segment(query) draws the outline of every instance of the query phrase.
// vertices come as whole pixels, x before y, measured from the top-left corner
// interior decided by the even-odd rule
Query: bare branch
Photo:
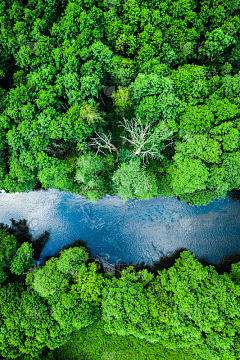
[[[142,123],[138,124],[135,118],[129,121],[123,116],[124,123],[120,122],[120,126],[122,126],[130,135],[132,140],[124,136],[119,136],[123,139],[129,142],[134,146],[134,151],[129,155],[131,159],[136,156],[141,156],[144,163],[145,157],[147,162],[150,155],[153,158],[162,158],[163,156],[160,152],[158,147],[160,142],[155,140],[158,138],[161,140],[169,140],[169,144],[163,147],[169,146],[174,141],[168,137],[174,133],[171,131],[169,131],[165,123],[163,121],[160,127],[155,131],[151,135],[149,131],[153,122],[147,122],[144,128]],[[100,149],[107,148],[112,154],[112,150],[118,153],[117,162],[120,157],[120,153],[116,147],[111,142],[111,133],[109,130],[109,136],[103,133],[99,134],[94,129],[94,131],[98,138],[91,138],[91,142],[88,143],[89,146],[94,146],[98,148],[96,155],[97,156],[99,151],[105,153]],[[151,145],[149,149],[146,149],[146,144]]]
[[[97,152],[95,156],[96,157],[99,151],[105,154],[101,149],[102,148],[107,148],[112,154],[112,150],[116,152],[117,152],[118,158],[120,158],[120,154],[118,150],[111,142],[111,137],[112,135],[110,131],[108,137],[107,135],[103,133],[99,134],[95,131],[96,134],[98,138],[91,138],[92,141],[87,144],[89,146],[97,146],[98,148]]]
[[[140,123],[140,129],[138,124],[135,119],[130,121],[126,120],[123,115],[124,124],[120,122],[120,126],[122,126],[130,135],[132,140],[131,140],[124,136],[121,137],[132,144],[135,148],[134,152],[129,157],[137,156],[141,154],[144,163],[145,156],[148,162],[148,156],[151,156],[153,158],[159,158],[163,157],[157,148],[157,144],[154,142],[154,138],[156,138],[156,134],[155,132],[148,136],[149,131],[153,122],[147,122],[144,129],[142,123]],[[165,140],[169,138],[169,137],[173,132],[168,130],[165,123],[162,123],[162,126],[160,130],[158,130],[158,136],[161,140]],[[145,149],[145,145],[152,142],[153,142],[149,150]]]

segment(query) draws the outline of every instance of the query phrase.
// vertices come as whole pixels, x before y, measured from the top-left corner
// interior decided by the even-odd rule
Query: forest
[[[175,196],[191,205],[207,205],[214,199],[225,197],[227,192],[240,187],[240,0],[1,0],[0,6],[0,189],[10,193],[52,188],[77,194],[94,203],[106,194],[119,196],[123,200]],[[39,259],[31,242],[21,241],[6,229],[0,229],[0,358],[26,360],[157,360],[234,360],[240,358],[240,262],[233,263],[229,272],[220,273],[211,265],[204,266],[191,252],[183,251],[172,266],[157,272],[127,266],[115,275],[103,272],[96,261],[90,258],[84,247],[75,246],[61,251],[40,266],[33,262]]]
[[[90,201],[95,202],[106,194],[119,196],[125,201],[129,199],[147,199],[157,196],[169,197],[174,196],[193,205],[206,205],[214,199],[226,196],[227,191],[240,188],[240,144],[239,140],[240,120],[240,83],[239,0],[214,1],[206,0],[102,0],[1,0],[0,12],[0,188],[8,192],[27,192],[36,188],[55,188],[84,196]]]
[[[0,236],[0,351],[1,359],[44,360],[127,359],[150,360],[160,359],[197,360],[223,360],[240,359],[240,262],[232,263],[230,273],[219,274],[213,266],[203,266],[189,251],[182,251],[173,265],[154,274],[147,269],[137,269],[133,266],[127,266],[117,273],[103,272],[94,259],[89,259],[89,255],[83,246],[71,246],[67,249],[61,250],[42,265],[36,265],[32,242],[21,241],[7,229],[0,229]]]

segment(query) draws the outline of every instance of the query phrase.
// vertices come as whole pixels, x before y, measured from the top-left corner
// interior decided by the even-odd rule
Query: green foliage
[[[101,301],[102,290],[104,285],[104,280],[102,276],[102,275],[97,273],[97,264],[95,263],[90,263],[86,272],[79,272],[79,273],[76,280],[76,284],[73,284],[71,289],[73,293],[77,293],[81,299],[83,301],[89,303],[94,303],[94,305],[100,305]]]
[[[188,64],[184,64],[186,65],[181,66],[176,70],[172,70],[170,77],[174,82],[175,87],[178,93],[184,101],[185,101],[190,105],[189,108],[193,105],[197,105],[203,101],[209,93],[209,86],[206,77],[206,70],[204,66]]]
[[[187,107],[185,113],[180,116],[179,133],[181,140],[175,143],[175,153],[172,159],[173,160],[167,170],[169,183],[173,190],[174,194],[179,196],[181,200],[186,201],[194,205],[207,205],[212,199],[226,196],[226,192],[239,187],[239,183],[237,174],[239,170],[239,148],[240,144],[239,127],[239,107],[236,102],[236,96],[240,90],[238,86],[235,89],[235,98],[234,100],[230,86],[229,92],[226,91],[226,84],[223,79],[215,92],[205,99],[205,103]],[[219,95],[225,93],[226,98],[222,99]]]
[[[104,179],[101,173],[104,169],[104,165],[103,160],[99,157],[94,156],[94,152],[89,152],[78,157],[77,164],[75,180],[83,184],[82,189],[84,196],[91,201],[95,202],[95,201],[104,196],[105,190],[104,183]]]
[[[29,288],[26,291],[22,285],[12,283],[0,289],[1,296],[0,309],[0,317],[1,321],[0,328],[1,333],[0,342],[0,349],[3,357],[13,359],[24,354],[28,354],[32,358],[37,356],[46,345],[51,349],[53,349],[64,344],[69,338],[67,332],[62,329],[60,330],[59,324],[53,319],[45,302],[38,294]]]
[[[62,163],[60,166],[60,162],[55,159],[52,159],[54,160],[50,162],[49,166],[44,169],[40,170],[38,174],[38,178],[44,188],[46,189],[49,187],[53,188],[57,188],[61,190],[65,190],[69,189],[69,180],[66,175],[67,173],[66,167]]]
[[[121,149],[119,150],[120,154],[120,162],[125,163],[125,162],[129,162],[131,153],[131,151],[126,149]]]
[[[12,192],[26,192],[34,188],[38,181],[42,182],[44,188],[51,187],[78,193],[93,202],[104,196],[105,192],[113,193],[111,178],[115,170],[113,166],[106,166],[84,183],[74,183],[75,171],[74,159],[79,156],[79,151],[86,152],[86,141],[95,129],[105,133],[114,130],[114,140],[119,147],[121,135],[125,135],[124,130],[115,129],[121,115],[128,113],[141,118],[144,125],[148,121],[156,121],[154,142],[158,140],[157,127],[163,120],[172,132],[171,138],[178,140],[189,134],[193,136],[210,134],[211,140],[196,139],[186,145],[194,183],[185,189],[176,189],[175,183],[186,177],[174,155],[181,153],[186,149],[174,145],[163,152],[169,162],[169,176],[164,179],[164,187],[195,204],[204,204],[212,196],[222,194],[238,182],[233,180],[231,175],[214,177],[218,171],[222,174],[227,170],[222,166],[227,153],[237,152],[239,148],[239,117],[240,91],[239,41],[240,23],[238,2],[230,0],[223,4],[218,0],[213,3],[208,0],[199,3],[191,0],[161,1],[119,0],[99,1],[67,0],[42,2],[32,1],[24,3],[14,0],[2,2],[0,9],[1,47],[0,62],[0,188]],[[112,97],[102,99],[100,94],[106,83],[117,88]],[[122,162],[129,162],[127,145],[122,151]],[[201,142],[199,157],[193,157],[191,151]],[[214,146],[215,154],[210,158],[209,147]],[[237,162],[232,164],[234,175],[238,170]],[[206,181],[205,165],[211,179]],[[202,175],[199,188],[195,179]],[[176,167],[178,168],[176,179],[173,179]],[[161,195],[165,195],[169,191],[162,190]],[[208,155],[203,155],[205,148]]]
[[[5,164],[4,159],[0,159],[0,186],[2,190],[4,187],[4,182],[7,171],[6,170],[6,162]]]
[[[4,249],[8,256],[6,268],[13,266],[16,274],[7,285],[2,284],[0,291],[0,350],[3,358],[40,359],[63,359],[106,358],[106,356],[133,356],[138,360],[156,359],[196,359],[238,359],[240,349],[238,343],[240,335],[240,300],[239,263],[233,264],[230,274],[218,275],[213,266],[204,266],[192,255],[187,251],[183,251],[172,267],[158,271],[156,278],[147,270],[135,271],[132,265],[121,272],[120,278],[98,274],[97,263],[91,262],[87,265],[88,255],[82,247],[76,247],[61,251],[58,258],[51,258],[44,266],[30,269],[26,276],[25,286],[23,272],[30,264],[30,259],[26,267],[26,255],[32,248],[25,242],[18,250],[8,247],[14,238],[5,231],[1,231],[2,243],[9,245]],[[49,350],[59,349],[51,353],[46,352],[46,346]]]
[[[97,109],[99,105],[100,104],[97,104],[94,106],[91,105],[86,102],[84,102],[81,107],[80,110],[79,117],[78,121],[83,121],[87,122],[88,125],[93,125],[97,122],[102,122],[104,121],[100,113],[98,113]],[[103,115],[105,114],[104,112]]]
[[[51,258],[51,259],[47,261],[45,266],[37,271],[34,275],[33,286],[34,290],[42,297],[46,297],[46,298],[59,292],[63,291],[67,288],[68,284],[68,281],[64,274],[59,271],[57,271],[57,265],[58,259],[56,258]]]
[[[104,170],[106,171],[110,171],[114,168],[115,160],[113,154],[109,154],[101,160],[103,161],[105,167]]]
[[[155,340],[153,335],[151,319],[149,312],[147,297],[144,294],[144,287],[153,279],[153,275],[144,270],[137,273],[133,272],[133,267],[129,266],[126,270],[122,271],[120,280],[114,278],[111,280],[106,280],[106,288],[103,289],[102,296],[103,296],[102,305],[103,320],[105,321],[104,329],[108,334],[116,333],[119,335],[133,335],[140,338],[144,338],[149,341],[153,341]]]
[[[69,174],[70,173],[74,172],[74,171],[76,167],[76,163],[77,157],[75,156],[73,157],[69,156],[64,160],[66,165],[68,169]]]
[[[33,266],[33,255],[34,249],[33,251],[32,246],[33,245],[26,242],[21,245],[21,246],[17,251],[12,260],[10,269],[12,273],[19,275]]]
[[[185,134],[187,133],[191,134],[202,133],[206,132],[211,129],[212,125],[213,124],[215,119],[214,115],[207,105],[197,105],[195,106],[191,106],[187,107],[185,112],[184,114],[180,116],[180,136]]]
[[[120,167],[116,170],[112,178],[113,184],[113,188],[116,189],[117,194],[121,199],[125,201],[133,198],[142,199],[148,199],[156,195],[157,190],[156,179],[150,175],[146,172],[144,167],[140,167],[140,158],[136,159],[132,159],[129,163],[122,163]]]
[[[236,329],[233,326],[234,319],[240,315],[240,308],[235,296],[229,290],[230,283],[226,286],[224,279],[218,275],[212,266],[208,267],[204,267],[188,252],[184,251],[169,270],[164,269],[156,278],[157,282],[152,282],[152,286],[147,289],[149,299],[152,313],[158,320],[159,324],[159,330],[163,333],[162,337],[163,345],[169,348],[195,346],[200,349],[200,354],[201,358],[221,359],[227,354],[238,355],[234,351],[234,338]],[[174,334],[178,334],[177,338]]]
[[[224,34],[223,30],[219,28],[215,28],[212,32],[208,32],[206,33],[206,37],[207,41],[205,42],[204,47],[207,49],[200,49],[200,53],[202,53],[206,52],[206,55],[214,58],[217,56],[219,57],[220,53],[221,55],[227,47],[234,43],[236,43],[236,40],[231,36],[227,34]]]
[[[202,190],[206,189],[207,183],[208,183],[209,175],[208,169],[200,159],[195,159],[188,156],[185,156],[181,153],[177,153],[179,154],[174,155],[174,159],[175,163],[169,167],[167,171],[171,177],[171,184],[174,190],[174,194],[178,195],[186,193],[192,193],[196,190]]]
[[[14,84],[16,87],[21,85],[22,84],[26,85],[26,81],[24,71],[22,70],[19,71],[14,73],[13,76],[13,80]]]
[[[127,87],[135,77],[136,75],[136,71],[134,66],[132,62],[127,61],[127,59],[122,57],[118,55],[114,55],[111,60],[110,67],[112,76],[117,80],[117,84],[122,87]]]
[[[46,262],[45,266],[36,270],[31,274],[27,274],[27,282],[39,295],[47,300],[52,310],[52,316],[62,329],[67,333],[74,331],[93,323],[99,311],[97,307],[100,302],[101,289],[103,285],[103,281],[100,275],[96,274],[97,267],[91,264],[87,267],[85,264],[89,256],[82,247],[74,247],[60,252],[60,258],[52,258]]]
[[[135,110],[135,115],[145,120],[156,120],[160,118],[177,118],[180,112],[184,110],[184,105],[178,97],[174,88],[174,84],[172,80],[168,77],[159,76],[156,74],[150,74],[148,75],[139,73],[136,78],[129,88],[131,100],[133,101],[133,106]]]
[[[122,359],[131,360],[153,360],[157,359],[162,360],[172,360],[176,359],[181,360],[198,360],[201,358],[196,354],[196,350],[188,349],[177,349],[171,350],[164,348],[161,344],[148,342],[144,339],[137,338],[133,335],[123,336],[116,334],[107,334],[104,330],[104,322],[101,318],[98,322],[90,326],[72,334],[71,340],[64,345],[54,351],[54,360],[83,360],[87,359],[98,360]]]
[[[17,251],[18,244],[16,238],[12,235],[11,235],[5,230],[0,230],[0,284],[2,284],[8,277],[8,270],[10,267],[12,261]]]
[[[88,258],[88,254],[86,253],[84,248],[79,248],[75,247],[77,248],[71,248],[66,251],[61,251],[60,253],[60,257],[57,263],[57,270],[64,274],[70,274],[71,276],[75,276],[80,272],[84,272],[86,271],[85,262],[86,262]]]
[[[240,263],[238,262],[239,263],[232,264],[231,267],[231,276],[238,285],[240,285]]]
[[[116,113],[120,115],[124,115],[124,114],[132,104],[131,99],[130,101],[129,91],[127,87],[122,87],[120,86],[117,91],[116,93],[115,90],[112,94],[114,106],[116,107]]]
[[[80,182],[87,183],[91,181],[93,176],[95,176],[104,168],[102,159],[98,157],[93,157],[94,153],[93,152],[89,152],[87,153],[82,155],[77,161],[77,165],[76,180]]]
[[[218,190],[214,190],[206,189],[204,190],[197,190],[193,193],[181,194],[179,197],[181,201],[186,201],[191,205],[203,205],[205,206],[212,202],[213,199],[217,199],[224,198],[227,196],[227,191],[223,189]]]

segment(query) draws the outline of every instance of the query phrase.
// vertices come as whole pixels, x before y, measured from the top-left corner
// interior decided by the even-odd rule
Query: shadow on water
[[[229,274],[231,270],[231,265],[240,261],[240,253],[233,253],[220,259],[217,263],[210,263],[207,259],[203,257],[199,258],[196,255],[197,260],[204,266],[213,266],[218,273],[218,274],[222,274],[225,272]]]
[[[10,234],[14,235],[19,243],[19,244],[23,244],[24,242],[28,242],[32,244],[32,248],[34,249],[34,260],[39,260],[42,251],[49,238],[50,232],[46,231],[34,238],[30,231],[27,219],[22,219],[18,221],[10,219],[12,224],[10,226],[0,222],[0,230],[6,230]],[[74,247],[84,247],[86,251],[89,255],[89,259],[91,256],[91,250],[87,247],[86,243],[80,239],[76,239],[73,243],[63,246],[53,257],[59,257],[60,251]],[[52,255],[47,255],[44,258],[44,263],[52,257]]]
[[[48,231],[46,231],[35,238],[34,239],[32,235],[30,232],[28,222],[26,219],[24,219],[17,221],[12,218],[11,220],[12,224],[10,226],[3,223],[0,223],[0,229],[4,229],[9,233],[15,236],[17,240],[20,244],[27,242],[31,243],[34,250],[34,260],[38,260],[40,256],[41,252],[48,240],[50,235]]]
[[[92,252],[87,246],[86,242],[80,239],[76,239],[73,243],[61,247],[61,248],[54,256],[59,258],[61,250],[64,250],[75,247],[84,247],[89,256],[88,262],[96,261],[99,265],[99,272],[103,274],[107,272],[114,274],[118,279],[121,275],[121,271],[129,266],[133,266],[135,271],[146,269],[154,274],[155,278],[158,274],[158,272],[164,269],[168,269],[174,265],[175,260],[179,258],[182,251],[186,251],[186,248],[180,248],[176,250],[168,256],[163,256],[152,264],[154,265],[148,265],[143,262],[139,264],[129,263],[122,262],[114,265],[102,260],[101,256],[92,257]],[[49,239],[50,232],[46,231],[34,238],[30,232],[28,222],[25,218],[16,222],[12,217],[10,226],[0,222],[0,230],[4,229],[9,233],[15,236],[17,240],[20,244],[27,242],[31,243],[34,250],[34,260],[38,260],[42,250]],[[230,273],[231,269],[231,264],[236,263],[240,261],[240,253],[234,253],[223,258],[215,264],[211,263],[204,258],[200,258],[196,257],[203,266],[213,265],[219,274]],[[232,195],[236,201],[240,201],[240,191],[236,191],[237,193]],[[52,255],[45,255],[43,263],[44,263],[52,257]]]
[[[176,250],[168,256],[163,256],[152,265],[145,264],[145,262],[138,263],[136,264],[132,262],[129,263],[123,262],[117,264],[113,264],[109,263],[100,256],[91,257],[91,250],[86,246],[86,242],[79,239],[74,242],[61,248],[54,256],[59,257],[60,251],[77,246],[79,247],[81,246],[85,247],[85,251],[89,253],[89,258],[88,263],[94,261],[99,264],[98,269],[99,273],[103,274],[108,273],[113,275],[117,278],[121,278],[121,271],[125,269],[130,266],[133,266],[134,271],[139,271],[145,269],[154,274],[154,278],[158,275],[158,271],[167,270],[173,266],[175,262],[180,256],[181,252],[188,251],[186,248],[180,248]],[[198,258],[196,255],[196,259],[204,266],[208,266],[212,265],[219,274],[230,273],[231,269],[231,264],[236,263],[240,261],[240,253],[235,253],[237,254],[232,254],[221,259],[222,260],[215,264],[211,263],[204,258]],[[52,257],[51,255],[44,257],[44,263]],[[192,251],[189,253],[193,255]]]
[[[131,263],[127,264],[123,262],[116,268],[118,273],[115,273],[118,278],[120,277],[120,271],[121,271],[129,266],[133,266],[135,271],[146,269],[150,272],[154,274],[155,278],[158,274],[158,271],[162,271],[163,269],[167,270],[173,266],[175,262],[180,256],[181,252],[188,251],[186,248],[179,248],[172,253],[168,256],[161,257],[158,261],[155,261],[153,265],[147,265],[143,262],[139,264],[135,264]],[[218,274],[222,274],[225,272],[230,274],[231,269],[231,265],[240,261],[240,253],[236,253],[227,256],[221,259],[218,263],[214,264],[211,263],[204,258],[198,258],[196,255],[196,259],[204,266],[208,266],[213,265]],[[100,269],[102,270],[102,265]],[[192,255],[194,254],[190,252]]]
[[[221,260],[214,264],[209,263],[206,259],[202,258],[197,260],[200,262],[205,266],[213,265],[218,273],[218,274],[222,274],[225,272],[229,274],[231,270],[231,265],[240,261],[240,253],[236,253],[223,257]]]
[[[94,260],[95,259],[91,259],[91,251],[87,246],[86,242],[80,239],[78,239],[73,242],[73,243],[65,245],[60,248],[58,252],[55,253],[55,255],[46,254],[43,259],[43,262],[41,263],[45,264],[46,262],[47,261],[54,256],[59,258],[60,254],[61,251],[66,250],[70,248],[77,247],[84,247],[86,252],[89,254],[89,258],[88,262],[90,262]]]
[[[35,188],[31,190],[33,191],[46,190],[46,189],[42,187],[42,183],[38,182],[35,187]]]
[[[158,271],[160,271],[164,269],[168,269],[174,265],[176,259],[177,260],[179,258],[182,251],[186,251],[188,249],[184,248],[180,248],[169,254],[171,255],[161,257],[161,258],[153,263],[153,265],[145,265],[145,263],[143,261],[141,264],[137,264],[136,269],[138,271],[144,269],[146,269],[154,274],[155,278],[158,274]]]
[[[120,278],[121,274],[121,271],[125,269],[130,266],[134,266],[133,267],[135,271],[139,271],[145,269],[154,274],[155,278],[158,274],[158,271],[160,271],[164,269],[169,269],[175,262],[175,260],[179,258],[181,252],[187,250],[184,248],[179,248],[172,253],[168,256],[161,257],[158,261],[155,261],[153,265],[149,265],[144,262],[138,263],[138,264],[122,262],[116,265],[102,261],[101,262],[101,257],[99,257],[100,259],[99,263],[100,267],[99,271],[102,273],[106,273],[106,272],[110,273],[118,278]]]
[[[143,262],[139,264],[129,263],[122,262],[114,265],[109,263],[106,266],[106,262],[103,262],[101,257],[92,257],[92,251],[87,247],[87,243],[80,239],[76,239],[73,243],[62,246],[60,250],[53,257],[59,257],[61,251],[71,248],[76,247],[84,247],[89,256],[88,262],[96,261],[99,265],[99,272],[103,274],[109,272],[113,274],[119,279],[121,271],[129,266],[133,266],[135,271],[146,269],[154,274],[154,276],[157,276],[158,272],[164,269],[169,269],[174,263],[176,259],[180,257],[180,253],[187,249],[183,248],[178,249],[168,256],[162,257],[152,265],[148,265]],[[48,231],[46,231],[35,238],[34,239],[29,229],[28,221],[24,219],[17,221],[12,218],[11,220],[12,224],[10,226],[0,222],[0,229],[5,229],[9,233],[15,236],[17,240],[20,244],[27,242],[31,243],[34,250],[34,260],[39,260],[41,252],[48,240],[50,235]],[[49,260],[53,256],[47,253],[43,260],[42,264],[45,264],[47,260]],[[208,265],[207,261],[205,265]],[[240,260],[240,254],[239,257]]]
[[[58,252],[53,256],[55,257],[59,257],[61,252],[61,251],[66,250],[70,248],[79,247],[84,247],[86,252],[89,254],[89,260],[91,257],[91,250],[87,247],[87,243],[84,241],[80,239],[78,239],[73,242],[73,243],[62,246]],[[51,255],[46,255],[46,257],[44,257],[44,263],[52,257]]]
[[[233,190],[230,192],[229,191],[229,196],[230,200],[240,202],[240,190],[235,189]]]

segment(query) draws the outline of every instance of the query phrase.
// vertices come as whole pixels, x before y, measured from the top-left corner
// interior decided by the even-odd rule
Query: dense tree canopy
[[[1,249],[0,328],[0,354],[5,358],[13,359],[25,354],[33,358],[38,357],[46,347],[52,350],[64,344],[69,339],[72,332],[93,323],[99,313],[99,307],[101,300],[101,292],[104,280],[101,274],[97,273],[97,263],[91,263],[87,265],[88,255],[83,247],[76,247],[61,251],[59,258],[50,258],[43,267],[33,266],[33,251],[31,243],[24,242],[21,246],[14,235],[10,235],[6,229],[0,231]]]
[[[216,198],[225,196],[227,191],[240,188],[240,29],[239,0],[216,1],[204,0],[47,0],[3,0],[0,6],[0,188],[8,192],[28,192],[40,183],[44,189],[51,187],[81,195],[94,202],[106,194],[118,195],[125,201],[132,198],[147,199],[157,196],[176,196],[192,205],[206,205]],[[233,360],[240,357],[240,263],[232,265],[231,273],[220,275],[210,266],[205,268],[189,252],[183,252],[170,269],[159,272],[156,278],[147,270],[135,271],[129,266],[118,278],[100,273],[95,262],[89,261],[87,253],[81,247],[65,250],[39,267],[33,265],[33,246],[27,242],[21,243],[5,230],[0,230],[0,356],[10,359],[54,359],[53,350],[65,345],[76,333],[91,337],[91,325],[101,324],[102,337],[109,336],[136,339],[142,344],[146,341],[160,346],[175,357],[217,360]],[[111,353],[101,354],[94,347],[94,353],[85,355],[80,351],[82,358],[112,357]]]
[[[164,348],[173,349],[194,347],[202,359],[224,359],[237,357],[239,353],[238,342],[238,324],[240,315],[239,288],[238,282],[233,282],[231,278],[239,279],[238,263],[232,266],[232,272],[230,278],[227,274],[219,275],[213,267],[204,267],[190,253],[186,251],[181,253],[180,257],[170,269],[159,272],[157,277],[153,280],[153,275],[146,270],[135,272],[131,266],[122,272],[119,281],[115,277],[106,281],[106,287],[103,291],[103,297],[102,306],[106,333],[116,333],[120,335],[133,335],[139,338],[144,338],[149,341],[161,343]]]
[[[41,265],[33,265],[33,252],[31,244],[27,242],[21,243],[5,229],[0,231],[1,241],[0,331],[0,355],[4,359],[58,359],[62,347],[66,350],[65,345],[78,334],[82,336],[92,336],[92,325],[104,339],[103,349],[106,345],[106,338],[113,337],[125,340],[152,344],[152,349],[157,348],[169,355],[165,359],[171,359],[169,352],[183,354],[187,360],[192,353],[192,359],[218,360],[227,359],[237,359],[240,354],[240,262],[233,263],[230,272],[219,275],[213,266],[204,266],[192,255],[187,251],[182,251],[172,267],[157,272],[155,276],[149,269],[137,270],[132,266],[127,266],[117,276],[107,273],[102,275],[96,262],[91,260],[83,247],[72,247],[61,251]],[[86,350],[78,338],[79,343],[73,346],[83,346],[81,352]],[[101,349],[93,350],[102,356]],[[95,359],[96,355],[90,355]],[[60,352],[55,352],[58,348]]]
[[[77,193],[94,202],[108,193],[120,195],[119,188],[113,186],[113,177],[122,162],[129,163],[131,147],[125,139],[126,130],[118,125],[124,116],[139,118],[143,125],[153,120],[150,131],[158,139],[157,130],[164,121],[171,135],[171,146],[164,148],[161,158],[155,157],[146,170],[157,180],[158,194],[166,195],[166,191],[192,204],[205,205],[216,197],[225,196],[226,191],[239,187],[239,85],[240,28],[239,5],[236,1],[221,2],[177,0],[151,1],[129,0],[93,1],[73,0],[30,1],[6,0],[1,3],[0,14],[1,35],[0,40],[0,188],[10,192],[25,192],[31,190],[40,182],[43,188],[52,187]],[[104,164],[101,171],[84,181],[79,181],[79,166],[89,151],[88,141],[95,131],[107,134],[111,131],[113,144],[117,150],[113,155],[116,159],[123,158],[110,167],[101,154],[97,154],[97,159]],[[125,197],[140,196],[129,190]],[[140,154],[140,168],[144,165]],[[113,89],[106,93],[105,88]]]

